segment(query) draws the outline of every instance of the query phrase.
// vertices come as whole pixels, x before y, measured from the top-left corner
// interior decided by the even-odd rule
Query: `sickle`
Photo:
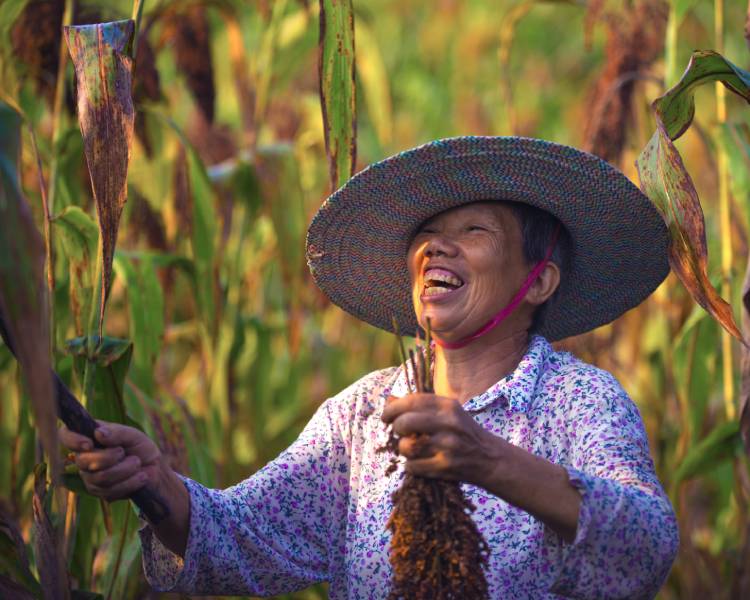
[[[59,416],[68,429],[91,439],[95,447],[100,448],[104,447],[94,439],[94,431],[99,425],[71,392],[57,374],[52,370],[52,376],[56,397]],[[151,488],[144,486],[129,496],[151,523],[157,524],[169,515],[169,510],[163,499]],[[4,317],[0,311],[0,335],[4,343],[15,357],[15,350],[4,320]]]

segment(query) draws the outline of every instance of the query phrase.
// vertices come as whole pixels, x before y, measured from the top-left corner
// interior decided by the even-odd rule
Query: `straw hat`
[[[327,199],[312,220],[307,237],[307,258],[314,280],[330,300],[359,319],[392,332],[391,318],[395,316],[403,333],[414,335],[419,327],[414,313],[406,256],[411,239],[421,223],[439,213],[470,202],[493,199],[526,203],[557,216],[568,232],[572,241],[570,268],[562,280],[556,301],[550,306],[539,332],[551,341],[578,334],[610,322],[648,297],[669,272],[667,257],[669,241],[666,226],[648,198],[620,172],[597,157],[570,147],[541,140],[516,137],[460,137],[434,141],[375,163],[360,172]]]

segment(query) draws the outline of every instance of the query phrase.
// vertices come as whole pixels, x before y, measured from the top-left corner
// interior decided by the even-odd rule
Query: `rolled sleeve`
[[[576,536],[571,544],[563,543],[559,574],[550,591],[569,597],[598,599],[611,598],[653,598],[667,577],[678,548],[678,530],[674,511],[655,474],[641,417],[636,407],[614,378],[607,376],[601,388],[583,397],[573,398],[571,423],[578,425],[577,430],[583,434],[571,433],[573,441],[572,464],[565,466],[570,482],[582,494]]]
[[[157,591],[177,591],[189,593],[273,595],[293,591],[328,578],[332,555],[340,546],[338,538],[342,535],[348,482],[348,462],[340,441],[334,435],[327,402],[323,404],[297,440],[273,461],[248,479],[226,490],[209,489],[188,478],[182,478],[190,494],[190,528],[184,560],[162,545],[148,525],[140,530],[144,570],[148,581]]]

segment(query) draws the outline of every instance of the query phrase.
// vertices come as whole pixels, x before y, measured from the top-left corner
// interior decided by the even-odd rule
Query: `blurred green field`
[[[201,2],[145,1],[133,91],[137,114],[125,206],[114,260],[114,279],[105,317],[104,334],[124,341],[100,373],[124,378],[115,408],[155,438],[176,469],[209,486],[227,486],[252,474],[292,441],[322,401],[366,373],[398,362],[393,336],[363,324],[331,305],[312,283],[303,257],[306,225],[331,189],[318,82],[318,3],[308,0],[218,0]],[[741,68],[750,63],[743,31],[748,6],[737,0],[725,1],[723,47],[716,46],[714,1],[487,0],[355,0],[357,168],[428,140],[455,135],[525,135],[582,147],[602,155],[638,183],[634,161],[655,130],[649,104],[677,80],[694,49],[716,49]],[[612,324],[558,345],[614,373],[641,409],[658,473],[677,510],[681,533],[681,551],[660,599],[750,597],[750,475],[737,424],[742,387],[739,343],[722,337],[722,328],[695,303],[673,274],[650,299]],[[90,332],[75,303],[90,302],[93,268],[88,251],[96,248],[98,227],[75,107],[71,60],[64,63],[56,102],[60,37],[65,2],[0,1],[0,99],[18,106],[27,120],[22,130],[21,183],[41,232],[45,219],[30,129],[34,131],[50,195],[52,249],[54,257],[53,364],[77,394],[81,386],[68,341]],[[72,589],[89,590],[107,598],[154,598],[142,576],[135,512],[123,501],[109,506],[58,487],[45,504],[59,530]],[[696,122],[677,144],[699,192],[706,220],[710,278],[730,296],[739,323],[748,250],[750,176],[741,154],[729,156],[731,202],[729,225],[720,223],[717,95],[712,84],[698,89]],[[41,551],[32,542],[34,469],[43,458],[14,359],[0,346],[0,448],[1,513],[19,524],[35,580]],[[68,2],[74,24],[130,18],[131,1]],[[21,581],[11,540],[0,528],[0,574]],[[727,121],[744,132],[750,113],[741,98],[727,93]],[[97,417],[118,412],[100,396],[88,406]],[[325,598],[320,586],[291,597]],[[722,239],[731,251],[728,269],[721,266]],[[27,579],[24,585],[41,598],[40,584]],[[74,487],[77,477],[69,468],[65,480]]]

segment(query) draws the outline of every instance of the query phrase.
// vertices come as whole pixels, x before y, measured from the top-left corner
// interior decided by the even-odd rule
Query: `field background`
[[[120,226],[104,333],[134,343],[116,346],[103,369],[121,381],[107,406],[89,406],[99,416],[117,414],[142,426],[171,458],[174,468],[209,486],[227,486],[252,474],[292,441],[322,401],[367,372],[397,363],[393,336],[364,325],[330,304],[311,282],[304,259],[305,227],[331,188],[318,81],[319,3],[309,0],[218,0],[210,2],[145,2],[133,93],[138,113],[128,180],[128,199]],[[694,49],[718,49],[736,65],[747,69],[750,57],[743,32],[748,8],[743,1],[605,1],[355,0],[357,170],[373,161],[436,138],[467,134],[532,136],[581,147],[601,155],[638,183],[634,162],[655,128],[650,103],[678,80]],[[678,512],[682,542],[679,556],[659,598],[750,598],[750,477],[737,426],[741,388],[740,350],[671,275],[650,299],[610,325],[558,345],[615,374],[642,411],[658,473]],[[0,1],[0,70],[2,97],[23,110],[21,182],[40,232],[45,221],[32,129],[49,193],[54,264],[53,363],[74,391],[81,389],[67,341],[88,331],[75,304],[88,302],[96,241],[95,211],[74,104],[71,60],[59,67],[60,29],[66,7],[72,23],[93,23],[131,17],[132,2],[34,2]],[[720,222],[720,120],[746,128],[749,111],[743,100],[728,93],[726,118],[717,113],[717,91],[709,84],[697,90],[697,120],[677,144],[699,192],[705,214],[711,279],[732,302],[739,323],[743,277],[747,262],[750,177],[741,158],[730,156],[729,222]],[[0,492],[4,527],[0,529],[0,574],[20,582],[35,598],[47,587],[38,567],[53,541],[33,534],[32,495],[45,487],[41,449],[14,359],[0,346]],[[108,506],[58,486],[42,502],[58,532],[57,548],[73,589],[88,590],[107,598],[156,597],[142,579],[135,513],[123,502]],[[317,586],[293,598],[325,598],[325,589]],[[723,36],[715,33],[716,4],[723,6]],[[24,543],[14,545],[11,531],[17,526]],[[721,240],[731,252],[721,268]],[[66,482],[75,488],[75,470],[67,468]],[[19,552],[26,546],[28,572]]]

